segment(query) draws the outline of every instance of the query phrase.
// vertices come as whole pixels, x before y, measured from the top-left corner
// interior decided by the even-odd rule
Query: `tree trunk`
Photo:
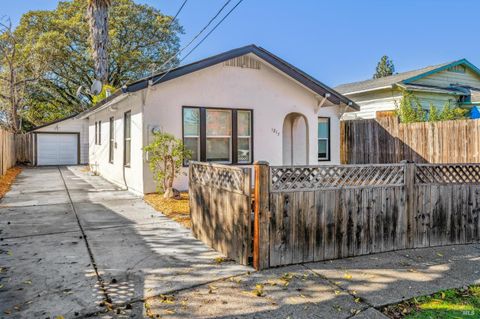
[[[87,10],[89,19],[91,41],[92,45],[92,52],[95,65],[95,78],[105,84],[107,83],[108,73],[108,8],[110,4],[110,0],[90,0],[89,5]]]

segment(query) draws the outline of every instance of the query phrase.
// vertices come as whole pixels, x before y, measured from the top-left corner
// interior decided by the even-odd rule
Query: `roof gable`
[[[466,59],[462,59],[457,61],[430,66],[416,70],[408,71],[377,79],[373,79],[345,84],[335,87],[335,90],[343,94],[352,94],[369,91],[373,91],[381,89],[390,88],[397,84],[414,84],[412,83],[434,74],[448,70],[448,69],[458,65],[464,65],[476,74],[480,75],[480,70]]]
[[[456,66],[462,65],[468,68],[474,72],[474,73],[480,77],[480,69],[479,69],[474,65],[467,60],[465,59],[460,59],[462,60],[455,61],[441,66],[433,69],[429,71],[410,77],[402,81],[405,84],[411,84],[411,83],[432,75],[435,74],[445,71],[452,68]]]
[[[126,92],[134,92],[148,87],[149,83],[156,85],[187,74],[233,59],[250,53],[255,55],[300,83],[314,92],[322,96],[329,94],[328,100],[335,104],[343,103],[352,107],[357,108],[358,106],[350,100],[316,79],[266,50],[255,45],[250,45],[231,50],[202,60],[178,67],[169,71],[160,73],[153,76],[135,82],[129,85]]]
[[[85,112],[81,113],[78,117],[84,117],[125,93],[130,93],[139,91],[153,85],[157,85],[162,83],[206,68],[250,53],[255,55],[277,69],[281,71],[294,80],[321,96],[326,97],[331,102],[337,105],[341,103],[347,105],[356,110],[360,110],[359,106],[349,99],[306,73],[264,49],[255,45],[250,45],[235,49],[204,59],[188,64],[139,80],[127,85]]]

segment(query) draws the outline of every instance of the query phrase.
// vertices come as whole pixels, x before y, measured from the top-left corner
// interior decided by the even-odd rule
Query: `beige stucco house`
[[[358,112],[352,112],[344,115],[343,119],[367,119],[376,117],[376,112],[395,110],[402,97],[403,90],[412,91],[424,109],[428,111],[431,103],[441,110],[448,102],[452,106],[470,107],[480,105],[480,70],[466,59],[456,61],[396,74],[381,78],[345,84],[335,87],[335,90],[352,100],[361,107]]]
[[[76,117],[81,120],[89,120],[89,163],[96,172],[111,181],[138,193],[148,193],[156,190],[148,162],[148,154],[141,149],[152,141],[153,132],[159,130],[168,132],[183,140],[186,147],[192,151],[194,161],[210,161],[238,165],[250,165],[257,160],[264,160],[276,165],[339,164],[340,158],[339,122],[344,112],[359,110],[356,104],[322,83],[264,49],[252,45],[236,49],[141,80],[124,87],[91,109]],[[187,189],[187,176],[177,179],[175,188]]]

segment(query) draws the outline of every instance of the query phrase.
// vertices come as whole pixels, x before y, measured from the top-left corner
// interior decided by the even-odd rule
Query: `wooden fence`
[[[201,240],[211,247],[242,264],[247,265],[251,254],[251,169],[216,164],[192,162],[189,168],[189,187],[190,209],[192,224],[192,230],[195,237]]]
[[[349,164],[398,163],[403,160],[413,161],[417,163],[480,163],[480,120],[463,120],[436,122],[428,122],[404,124],[400,123],[397,117],[388,116],[375,119],[345,121],[341,121],[341,163]]]
[[[348,165],[338,166],[272,167],[262,162],[254,168],[259,173],[255,188],[263,188],[255,204],[255,231],[254,268],[261,269],[305,262],[318,261],[411,248],[480,242],[480,164],[435,165],[429,164]]]
[[[32,134],[15,134],[5,130],[0,129],[0,176],[4,175],[8,169],[16,165],[17,161],[19,163],[34,165],[34,140]]]
[[[29,133],[25,134],[15,134],[15,145],[16,159],[18,163],[33,165],[35,164],[34,147],[34,135]]]
[[[16,164],[15,141],[15,136],[14,134],[0,128],[0,176],[5,174],[8,169],[12,167]]]

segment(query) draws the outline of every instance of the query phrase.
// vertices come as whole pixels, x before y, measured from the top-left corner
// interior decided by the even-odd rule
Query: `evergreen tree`
[[[394,74],[395,70],[395,68],[393,62],[388,56],[384,55],[380,60],[377,65],[376,68],[376,72],[373,76],[374,79],[376,79],[388,76]]]

